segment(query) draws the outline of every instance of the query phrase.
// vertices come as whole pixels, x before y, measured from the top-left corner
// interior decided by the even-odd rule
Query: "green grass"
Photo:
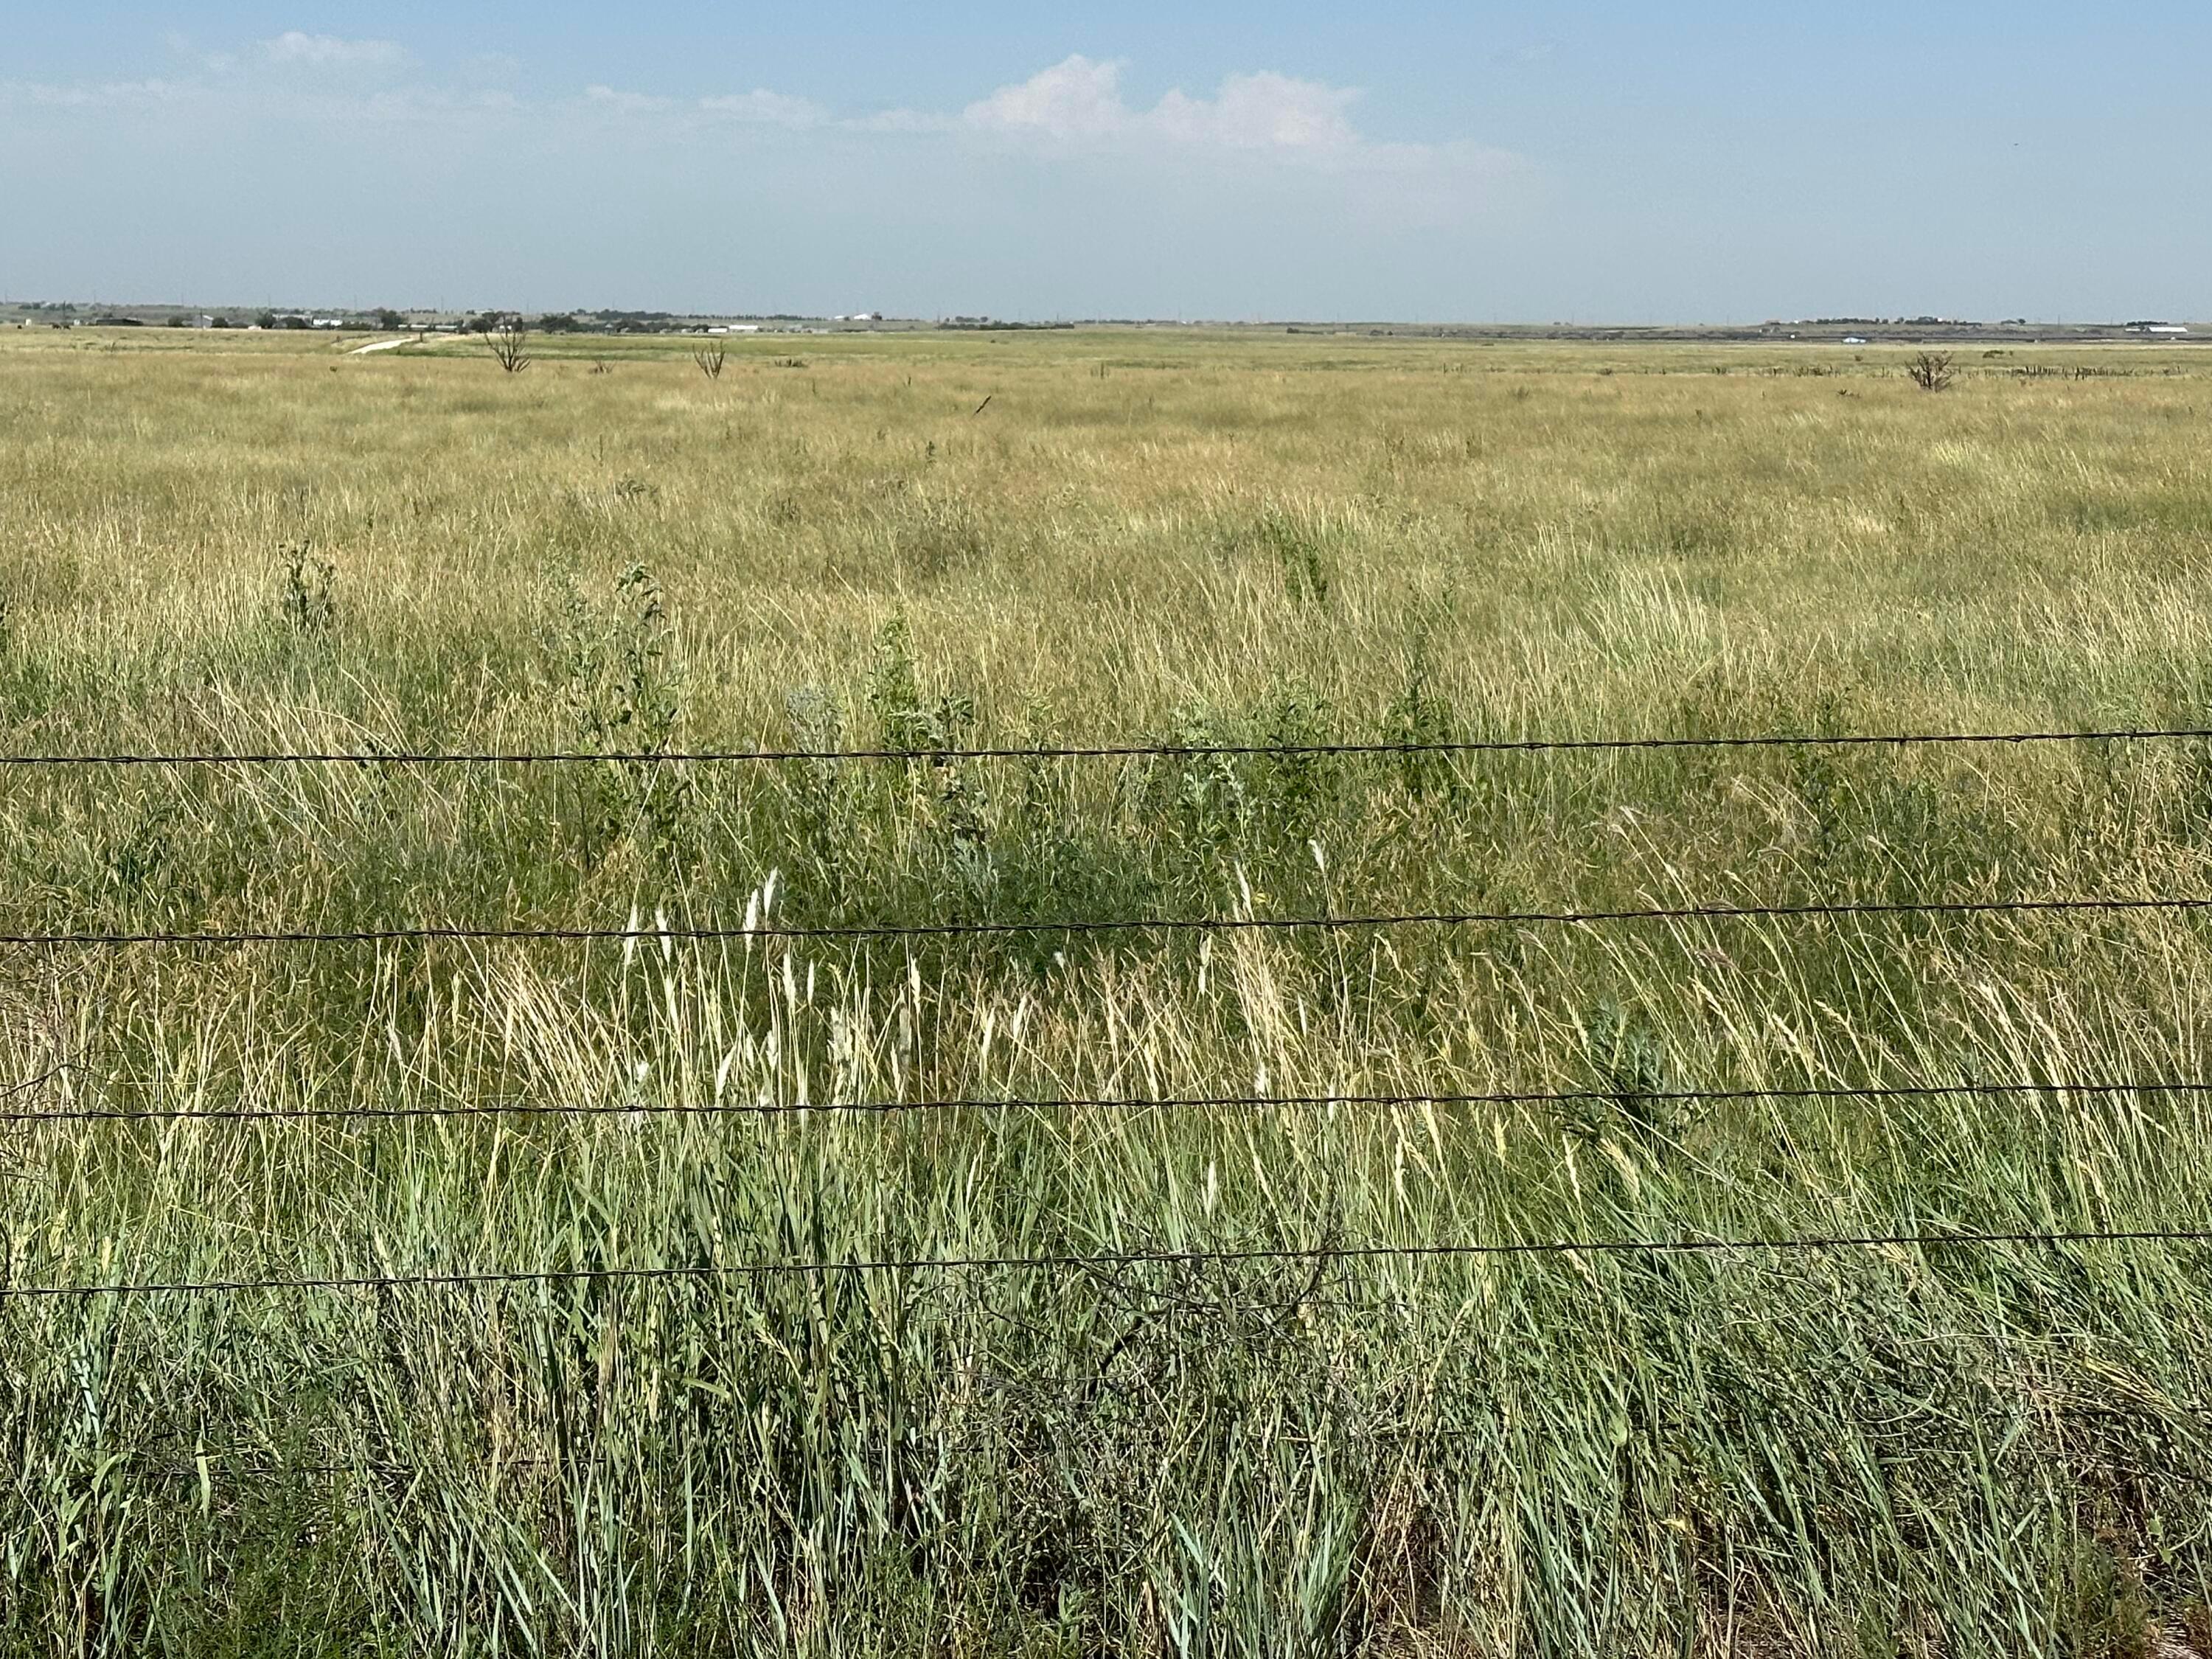
[[[523,1285],[0,1300],[0,1650],[46,1653],[2084,1655],[2206,1650],[2212,1263],[2197,1244],[1941,1245],[1826,1251],[1235,1261],[607,1279],[591,1269],[1595,1241],[2212,1227],[2212,1104],[2169,1091],[1676,1104],[1675,1090],[2206,1079],[2212,956],[2201,920],[2140,915],[1852,918],[1279,934],[9,950],[0,955],[0,1080],[9,1109],[127,1111],[1253,1097],[1237,1109],[1027,1105],[890,1115],[496,1117],[0,1124],[0,1228],[15,1286],[550,1271]],[[460,344],[349,359],[317,341],[75,335],[0,344],[0,717],[9,752],[1205,743],[2212,724],[2212,475],[2203,443],[2212,371],[2188,352],[2014,353],[1928,397],[1882,352],[1526,347],[1149,333],[812,340],[736,343],[714,383],[666,343],[554,340],[520,377]],[[2197,743],[2028,748],[556,768],[10,769],[0,779],[4,931],[902,923],[2212,893],[2212,754]],[[1551,1106],[1287,1106],[1282,1096],[1564,1091],[1598,1098]]]

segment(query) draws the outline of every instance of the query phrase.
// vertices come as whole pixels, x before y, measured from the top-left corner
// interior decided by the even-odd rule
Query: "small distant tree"
[[[1940,392],[1949,388],[1954,382],[1953,357],[1949,353],[1922,352],[1907,366],[1907,373],[1915,386],[1924,392]]]
[[[380,331],[401,331],[405,325],[405,318],[400,313],[389,308],[380,308],[374,313],[375,325]]]
[[[718,380],[725,366],[726,353],[726,347],[720,343],[694,352],[694,361],[703,374],[711,381]]]
[[[526,349],[530,333],[519,319],[511,318],[495,325],[487,337],[489,349],[503,371],[510,374],[520,373],[528,367],[531,360]]]

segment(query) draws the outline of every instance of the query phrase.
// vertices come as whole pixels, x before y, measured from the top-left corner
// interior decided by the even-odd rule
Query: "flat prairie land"
[[[519,375],[461,341],[352,356],[322,337],[80,331],[0,337],[0,1650],[9,1654],[2069,1655],[2212,1652],[2212,354],[2184,348],[1963,353],[1949,391],[1921,392],[1883,349],[1488,344],[1133,331],[735,339],[711,379],[684,342],[541,338]],[[2159,730],[2051,743],[1601,746],[1625,739]]]

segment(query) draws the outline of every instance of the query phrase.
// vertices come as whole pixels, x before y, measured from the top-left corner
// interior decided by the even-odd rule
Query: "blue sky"
[[[2212,10],[2205,4],[1632,4],[1197,3],[776,4],[319,4],[255,2],[177,9],[99,4],[15,9],[0,30],[0,289],[8,296],[258,302],[1146,316],[1660,321],[1832,314],[2094,317],[2212,315]]]

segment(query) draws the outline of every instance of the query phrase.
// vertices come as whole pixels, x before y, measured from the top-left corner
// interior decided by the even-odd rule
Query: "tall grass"
[[[2209,1077],[2203,924],[2142,916],[1838,919],[1280,935],[10,951],[0,959],[0,1081],[8,1109],[144,1112],[573,1105],[596,1115],[24,1121],[0,1126],[4,1274],[14,1286],[548,1273],[513,1283],[0,1299],[0,1644],[42,1653],[2070,1654],[2207,1650],[2208,1255],[2191,1243],[1946,1245],[1640,1255],[1294,1257],[1367,1246],[2153,1230],[2212,1226],[2205,1097],[2063,1086]],[[328,359],[293,343],[88,351],[43,338],[0,353],[0,711],[9,750],[495,748],[623,753],[744,742],[910,750],[914,759],[744,767],[52,769],[0,777],[9,930],[1030,920],[2212,891],[2212,759],[2196,744],[1984,750],[969,762],[944,749],[1109,738],[1193,743],[2208,722],[2203,567],[2212,530],[2198,374],[1962,379],[1923,399],[1884,362],[1711,354],[1371,344],[1079,335],[1042,340],[824,343],[798,373],[736,348],[717,380],[643,346],[507,379],[473,357]],[[2050,1084],[2030,1096],[1678,1103],[1680,1091],[2000,1081]],[[912,1114],[665,1115],[641,1108],[969,1100]],[[1571,1103],[1330,1107],[1285,1097],[1552,1091]],[[1243,1096],[1232,1109],[1051,1102]]]

